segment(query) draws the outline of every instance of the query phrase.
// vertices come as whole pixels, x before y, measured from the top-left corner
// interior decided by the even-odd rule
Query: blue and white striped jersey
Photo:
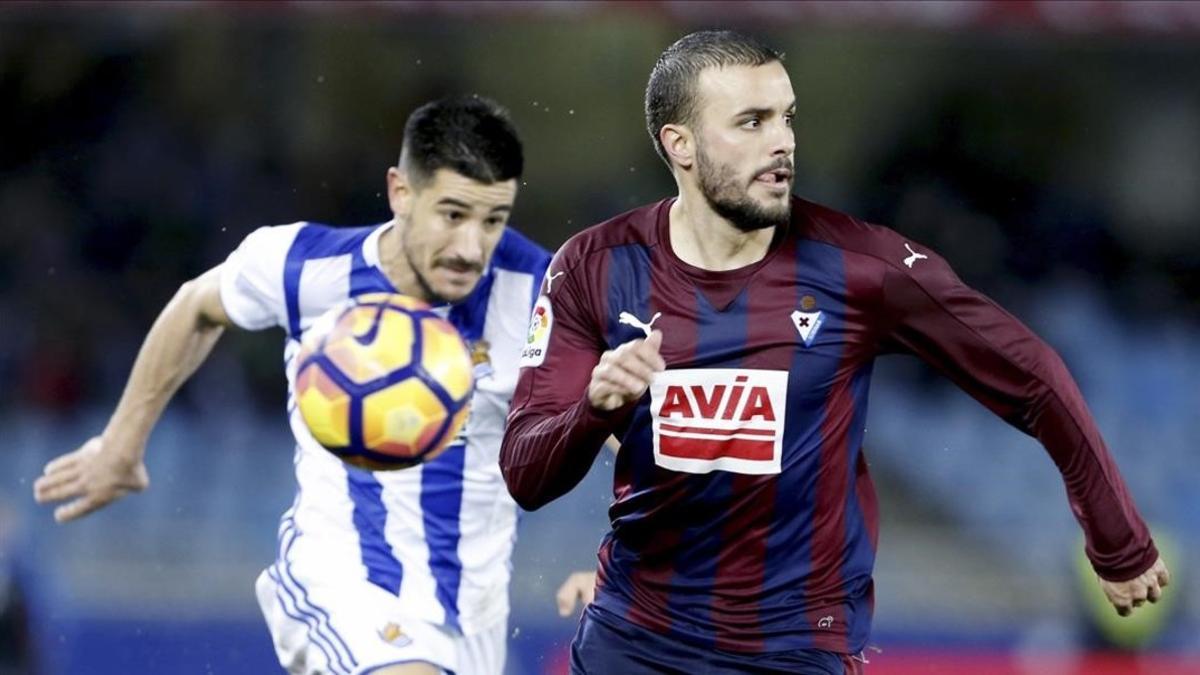
[[[281,326],[286,330],[285,362],[289,390],[288,415],[297,443],[295,461],[299,492],[291,509],[284,515],[280,531],[323,543],[302,550],[322,560],[308,561],[352,583],[363,579],[397,595],[407,615],[473,634],[507,617],[511,554],[516,530],[516,509],[498,469],[498,452],[531,310],[550,259],[549,253],[511,228],[505,231],[477,288],[464,302],[441,309],[476,352],[486,346],[491,364],[490,374],[478,373],[466,432],[445,452],[430,463],[402,471],[372,473],[346,465],[318,445],[305,426],[291,395],[300,336],[319,315],[352,296],[369,292],[397,292],[379,266],[378,238],[390,225],[340,229],[301,221],[295,224],[261,228],[250,234],[221,267],[221,300],[231,321],[247,330]]]

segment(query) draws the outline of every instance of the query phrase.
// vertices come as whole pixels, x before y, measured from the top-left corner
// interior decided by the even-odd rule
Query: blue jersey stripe
[[[605,337],[608,349],[613,349],[629,341],[646,337],[641,330],[633,326],[620,324],[619,319],[620,312],[628,312],[646,321],[652,316],[651,297],[651,273],[650,252],[639,244],[610,248],[606,281],[607,323]],[[650,482],[653,472],[657,470],[652,452],[618,453],[616,472],[630,483],[636,492]],[[637,405],[627,428],[622,431],[620,441],[633,447],[652,447],[652,427],[649,420],[650,414],[649,396],[645,396]],[[618,521],[613,523],[614,530],[622,524]],[[638,434],[639,438],[630,437],[626,434]]]
[[[644,333],[637,327],[618,323],[620,313],[629,312],[644,321],[650,319],[650,255],[645,247],[636,244],[612,248],[609,252],[609,262],[607,292],[608,311],[606,340],[610,350],[628,341],[645,337]]]
[[[304,265],[309,260],[348,254],[354,255],[354,268],[361,269],[367,267],[362,257],[362,244],[375,228],[370,227],[350,228],[336,228],[315,224],[306,224],[298,232],[287,254],[284,267],[284,290],[288,319],[288,334],[296,338],[301,334],[300,281]],[[390,290],[389,283],[377,290]],[[374,283],[378,286],[379,280],[375,278]],[[356,276],[352,273],[352,285]],[[360,284],[364,275],[360,274]]]
[[[362,560],[367,569],[369,582],[397,596],[403,576],[403,568],[400,562],[394,555],[385,535],[387,509],[382,500],[382,485],[372,473],[347,465],[347,483],[353,507],[352,519],[359,538]]]
[[[463,487],[463,472],[466,455],[466,445],[457,444],[450,447],[433,461],[422,468],[421,504],[426,543],[428,548],[430,569],[436,583],[436,597],[445,611],[447,625],[458,629],[458,597],[462,574],[462,564],[458,551],[461,534],[460,521]]]
[[[717,637],[711,629],[715,624],[712,618],[714,591],[723,539],[723,529],[733,495],[734,474],[727,471],[714,471],[707,474],[696,475],[679,486],[690,494],[680,502],[690,505],[688,509],[703,509],[708,512],[700,515],[693,511],[687,515],[697,524],[682,531],[672,591],[667,598],[671,615],[688,618],[687,633],[684,637],[689,643],[714,648]],[[746,296],[743,291],[723,312],[714,308],[703,292],[696,289],[697,333],[695,350],[697,357],[716,361],[724,368],[738,368],[747,341]],[[676,623],[674,630],[679,631],[681,627]]]
[[[842,346],[837,336],[844,325],[845,284],[842,254],[839,249],[819,242],[799,240],[796,250],[796,279],[794,307],[801,307],[804,296],[811,296],[824,316],[822,326],[810,345],[797,344],[789,374],[784,449],[776,496],[775,520],[768,536],[765,579],[783,581],[809,578],[813,569],[813,526],[816,516],[817,480],[820,470],[822,440],[819,436],[826,421],[825,395],[842,359]],[[760,611],[764,623],[772,625],[789,622],[802,623],[807,618],[794,613],[794,598],[805,589],[791,587],[764,588]],[[767,652],[810,646],[811,636],[804,626],[796,625],[796,631],[765,637],[763,650]],[[797,438],[803,434],[815,434],[816,438]]]
[[[857,470],[866,424],[869,391],[873,364],[869,362],[854,374],[851,386],[854,403],[854,410],[847,440],[851,452],[847,464],[846,479],[848,483],[846,509],[847,518],[846,529],[847,554],[842,562],[842,578],[847,584],[847,596],[864,603],[870,588],[875,554],[860,501]],[[870,616],[868,611],[854,611],[848,629],[848,644],[852,647],[866,643],[870,628]]]
[[[549,254],[540,246],[530,240],[518,231],[511,227],[507,227],[493,254],[491,266],[509,271],[528,273],[535,276],[535,281],[540,281],[541,277],[550,261]]]

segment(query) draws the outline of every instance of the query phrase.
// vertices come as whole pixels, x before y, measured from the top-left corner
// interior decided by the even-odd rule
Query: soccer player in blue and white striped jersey
[[[254,330],[280,326],[286,331],[285,364],[290,394],[300,336],[319,315],[352,296],[372,292],[397,292],[424,299],[439,308],[471,345],[477,368],[471,415],[464,433],[438,459],[411,469],[377,474],[348,466],[316,444],[289,395],[288,416],[296,441],[297,496],[280,523],[278,560],[257,579],[256,590],[282,666],[292,673],[421,674],[448,672],[498,675],[504,669],[510,559],[518,516],[498,469],[497,456],[531,310],[550,254],[507,226],[523,164],[522,145],[504,109],[483,98],[438,100],[415,110],[406,124],[400,163],[387,172],[388,201],[395,218],[381,225],[341,229],[308,222],[261,228],[251,233],[223,264],[184,284],[156,321],[139,353],[124,394],[104,431],[76,450],[50,462],[34,488],[39,502],[66,501],[54,511],[58,521],[74,520],[149,484],[143,458],[149,433],[176,389],[200,366],[227,325]]]

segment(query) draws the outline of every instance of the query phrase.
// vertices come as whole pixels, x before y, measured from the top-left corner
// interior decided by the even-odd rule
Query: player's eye
[[[444,218],[449,222],[453,224],[458,224],[466,220],[466,213],[459,211],[448,211],[444,213]]]
[[[499,228],[503,226],[505,222],[505,219],[501,217],[491,217],[485,220],[485,228],[489,230],[494,230]]]
[[[756,129],[761,126],[761,119],[757,117],[752,117],[742,122],[741,127],[745,129]]]
[[[794,117],[794,113],[787,113],[784,115],[784,119],[786,126],[791,127],[793,124]]]

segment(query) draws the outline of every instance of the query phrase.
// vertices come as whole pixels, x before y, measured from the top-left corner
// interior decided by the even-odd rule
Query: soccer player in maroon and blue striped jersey
[[[610,433],[619,438],[610,531],[601,544],[595,601],[586,609],[572,649],[572,673],[611,673],[704,673],[856,673],[868,637],[878,520],[876,500],[862,448],[872,363],[881,354],[907,351],[927,361],[1003,419],[1040,440],[1062,474],[1071,507],[1086,535],[1086,551],[1112,604],[1123,614],[1158,597],[1169,575],[1070,374],[1050,347],[987,298],[963,284],[936,253],[891,231],[791,195],[794,137],[791,127],[795,97],[779,54],[735,32],[701,32],[680,39],[658,59],[647,86],[646,109],[649,132],[677,182],[680,194],[593,226],[568,241],[551,262],[535,309],[500,459],[508,487],[520,505],[535,510],[576,486]]]

